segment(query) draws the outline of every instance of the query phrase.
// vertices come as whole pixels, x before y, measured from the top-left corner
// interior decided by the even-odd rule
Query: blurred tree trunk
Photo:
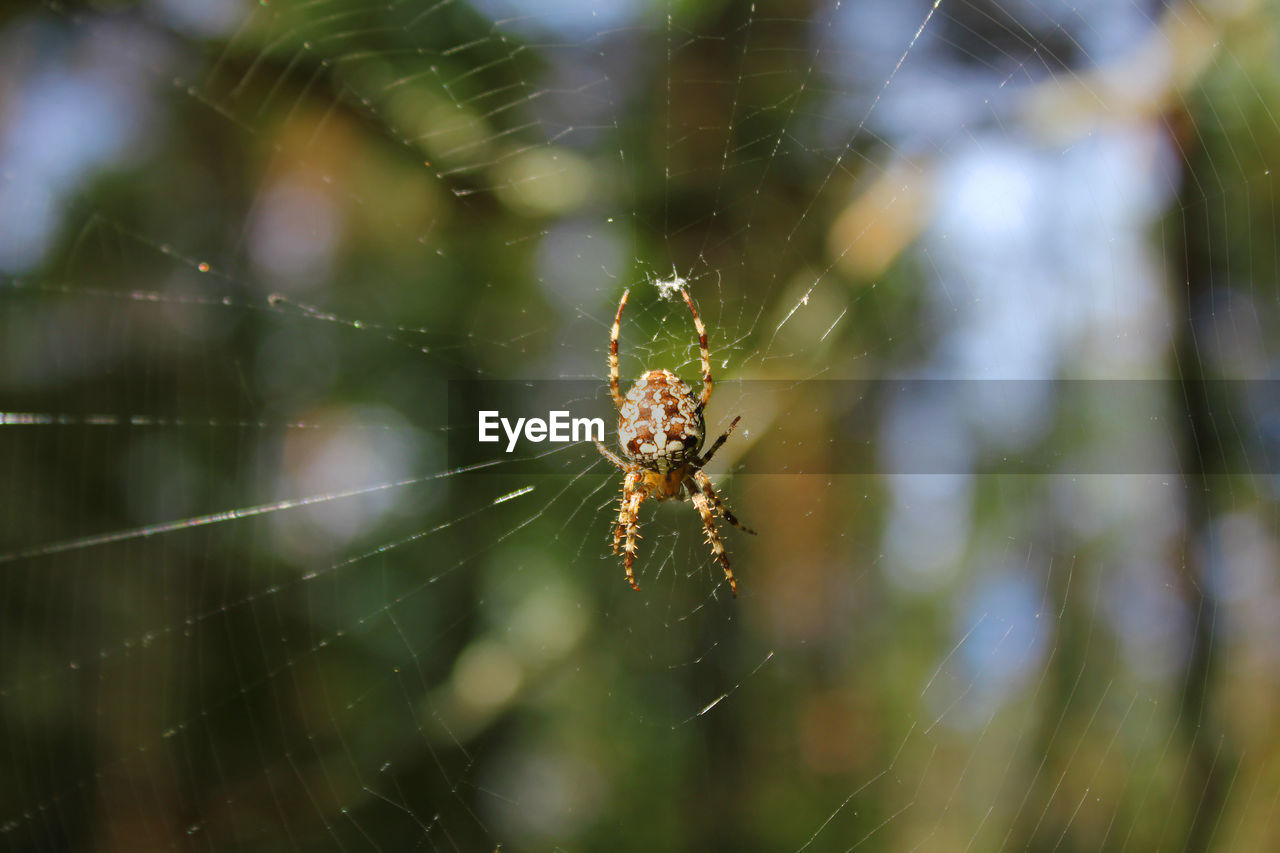
[[[1180,280],[1172,280],[1175,325],[1178,333],[1173,350],[1182,399],[1173,402],[1185,408],[1186,435],[1182,436],[1180,461],[1185,480],[1186,507],[1179,577],[1181,593],[1193,621],[1179,701],[1178,725],[1188,753],[1181,783],[1181,801],[1170,806],[1186,815],[1186,851],[1210,850],[1237,761],[1214,712],[1214,695],[1218,682],[1222,638],[1217,602],[1207,587],[1209,563],[1216,549],[1214,520],[1222,500],[1233,492],[1224,455],[1223,430],[1228,412],[1214,406],[1222,397],[1211,393],[1206,381],[1216,379],[1206,369],[1200,342],[1208,340],[1215,296],[1212,247],[1220,254],[1230,250],[1222,224],[1215,220],[1214,211],[1226,212],[1231,197],[1222,196],[1220,205],[1211,205],[1205,196],[1206,174],[1213,162],[1202,135],[1193,128],[1194,116],[1189,116],[1177,139],[1182,156],[1181,187],[1169,237],[1171,273],[1181,272]]]

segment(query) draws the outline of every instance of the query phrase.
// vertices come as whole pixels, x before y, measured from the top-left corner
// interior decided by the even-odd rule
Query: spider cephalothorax
[[[640,505],[647,496],[659,500],[689,496],[700,514],[711,550],[721,564],[735,597],[738,587],[713,520],[716,513],[735,526],[751,534],[722,503],[703,469],[740,420],[736,417],[703,457],[699,455],[705,438],[704,411],[713,387],[705,328],[686,290],[680,290],[692,313],[699,340],[703,379],[702,395],[695,397],[691,388],[672,373],[664,369],[645,371],[623,398],[619,387],[618,346],[621,318],[630,291],[623,293],[611,332],[609,363],[611,395],[619,412],[618,442],[626,460],[597,443],[601,453],[626,473],[618,521],[613,534],[613,551],[616,556],[625,534],[625,573],[633,588],[639,589],[633,573]]]

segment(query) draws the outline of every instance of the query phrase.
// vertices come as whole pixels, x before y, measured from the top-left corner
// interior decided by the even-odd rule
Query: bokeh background
[[[1277,323],[1280,9],[1260,0],[856,0],[842,3],[191,0],[63,2],[7,3],[0,12],[0,840],[5,850],[1270,850],[1280,845],[1280,593],[1275,468]],[[491,379],[604,386],[609,323],[622,290],[633,290],[623,333],[623,373],[663,366],[697,377],[690,319],[653,282],[684,277],[708,324],[720,386],[708,412],[713,429],[744,419],[710,471],[755,537],[724,531],[743,594],[730,598],[689,505],[646,505],[637,595],[607,547],[621,477],[587,445],[549,449],[532,469],[495,449],[480,471],[450,466],[461,420],[449,394]],[[886,404],[860,409],[859,383],[902,379]],[[1151,451],[1131,467],[1114,447]]]

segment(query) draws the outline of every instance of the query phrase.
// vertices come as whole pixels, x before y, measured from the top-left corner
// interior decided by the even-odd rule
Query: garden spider
[[[735,598],[738,588],[724,547],[715,526],[713,512],[718,512],[727,522],[752,535],[756,532],[742,525],[717,496],[710,479],[702,469],[729,437],[741,416],[737,416],[704,456],[698,456],[705,438],[704,411],[713,388],[706,330],[686,289],[679,290],[691,311],[698,336],[702,365],[703,387],[699,398],[673,373],[664,369],[645,371],[623,398],[619,386],[618,341],[622,314],[630,291],[623,292],[611,331],[609,360],[611,397],[619,411],[618,442],[626,460],[608,450],[599,440],[595,443],[602,454],[625,473],[618,519],[613,534],[613,552],[616,557],[625,531],[624,569],[633,589],[640,590],[632,571],[639,532],[638,511],[646,496],[662,501],[671,498],[684,499],[686,491],[700,514],[709,546],[721,565]]]

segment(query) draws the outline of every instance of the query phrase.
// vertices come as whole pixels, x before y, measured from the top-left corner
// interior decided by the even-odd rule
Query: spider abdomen
[[[625,396],[621,410],[618,431],[620,448],[628,458],[647,468],[664,471],[681,466],[696,458],[703,444],[705,429],[703,417],[699,402],[688,385],[668,370],[652,370],[643,374]]]

